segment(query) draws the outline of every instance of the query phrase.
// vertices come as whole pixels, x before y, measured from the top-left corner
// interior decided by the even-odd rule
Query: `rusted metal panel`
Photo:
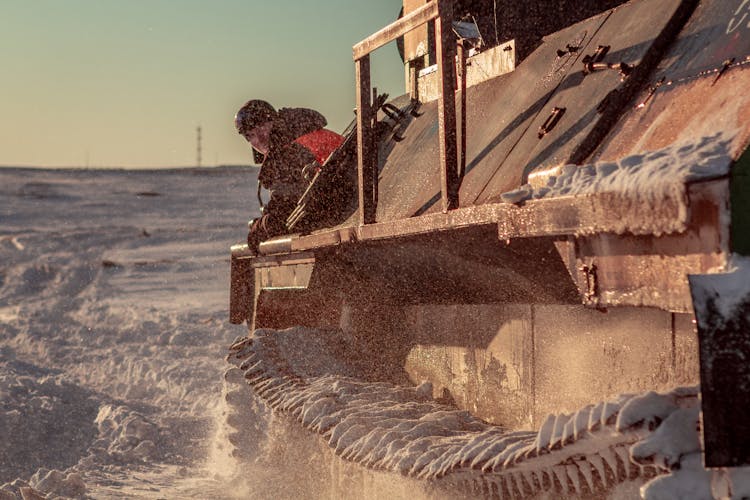
[[[511,72],[515,69],[515,42],[511,40],[503,44],[472,55],[467,54],[466,73],[466,86],[471,87],[501,75]],[[424,103],[437,99],[437,68],[433,66],[422,70],[416,77],[411,77],[416,90],[413,95]]]
[[[587,44],[582,44],[574,55],[574,65],[506,159],[493,178],[476,198],[477,203],[496,201],[503,192],[509,190],[509,175],[517,186],[526,182],[529,174],[535,169],[576,162],[572,157],[585,142],[600,141],[591,136],[604,125],[615,122],[620,116],[621,110],[616,106],[612,110],[607,103],[627,98],[621,95],[636,90],[654,67],[664,49],[664,37],[670,39],[675,37],[686,17],[681,8],[687,0],[644,0],[623,5],[612,11]],[[626,70],[609,69],[589,72],[583,60],[598,59],[597,63],[589,62],[589,67],[598,64],[625,65]],[[555,110],[563,112],[550,132],[542,128]],[[679,23],[671,21],[677,15]],[[597,52],[597,47],[608,47]]]
[[[580,307],[560,306],[534,306],[535,400],[535,422],[538,427],[549,414],[568,411],[601,401],[606,401],[625,393],[668,390],[674,388],[677,372],[688,374],[682,379],[687,386],[698,383],[698,366],[694,357],[673,362],[676,352],[673,342],[675,333],[682,335],[686,333],[670,331],[671,315],[663,311],[639,308],[622,308],[610,309],[605,313]],[[689,326],[689,321],[681,318],[680,325]]]
[[[654,309],[618,308],[605,313],[571,305],[425,304],[405,307],[405,322],[389,347],[389,352],[407,350],[403,367],[413,383],[432,382],[433,396],[454,402],[456,406],[488,421],[512,428],[539,428],[549,414],[557,414],[611,399],[623,393],[668,390],[677,384],[692,385],[698,383],[697,348],[690,315],[675,315]]]
[[[461,207],[470,206],[496,172],[531,122],[540,112],[575,61],[575,54],[557,58],[556,51],[569,45],[584,45],[602,24],[604,16],[597,16],[553,35],[541,47],[513,72],[496,78],[467,89],[467,152],[466,174],[461,185],[459,197]],[[420,108],[421,117],[415,119],[404,132],[404,140],[395,145],[384,162],[380,177],[380,193],[377,220],[381,222],[402,219],[416,215],[440,211],[439,158],[437,134],[438,128],[437,105],[431,101]],[[517,187],[520,172],[507,172],[507,190]]]
[[[390,221],[406,218],[418,213],[427,200],[433,199],[432,204],[440,201],[440,173],[439,166],[437,101],[422,105],[419,109],[419,117],[414,117],[402,133],[403,141],[392,143],[387,155],[383,158],[379,176],[379,195],[377,211],[377,222]]]
[[[467,410],[486,421],[511,428],[529,428],[534,426],[531,417],[534,412],[534,369],[532,307],[527,305],[500,305],[492,304],[462,305],[442,305],[427,304],[407,307],[403,332],[408,332],[410,348],[402,367],[414,383],[429,381],[433,384],[433,395],[444,400],[452,400],[458,408]]]
[[[558,51],[571,47],[583,49],[600,28],[607,15],[603,14],[565,29],[546,38],[545,43],[525,60],[506,78],[495,79],[468,92],[467,133],[467,160],[466,175],[462,182],[460,193],[461,206],[474,205],[492,182],[497,184],[493,189],[502,193],[520,186],[523,166],[505,161],[514,153],[525,136],[531,134],[536,137],[535,122],[547,119],[541,116],[545,108],[567,78],[568,73],[574,69],[579,52],[568,52],[558,57]]]
[[[690,19],[640,94],[633,102],[627,113],[595,154],[592,160],[612,160],[636,152],[655,150],[676,142],[695,142],[720,133],[732,139],[731,155],[735,158],[746,148],[750,138],[750,94],[746,90],[750,85],[750,24],[750,4],[744,1],[702,0]]]
[[[600,253],[578,259],[579,265],[579,280],[585,304],[600,308],[628,305],[659,308],[675,312],[688,313],[692,308],[687,281],[687,273],[699,270],[704,272],[722,265],[726,262],[726,255],[716,254],[661,255],[657,253],[613,256],[602,252],[602,247],[597,247],[593,250]],[[640,241],[627,237],[622,237],[617,243],[622,245],[629,239],[632,246],[638,245],[638,251],[653,250],[655,241]],[[603,245],[606,238],[602,237],[596,240]]]
[[[427,55],[429,51],[428,46],[428,25],[422,25],[404,34],[404,61],[407,62]],[[408,15],[424,5],[427,0],[403,0],[403,14]]]
[[[577,239],[575,245],[577,282],[585,304],[596,307],[620,306],[624,305],[656,307],[677,312],[690,312],[692,307],[687,274],[706,272],[726,265],[729,254],[729,233],[725,223],[728,212],[728,181],[725,179],[692,185],[690,189],[690,218],[687,231],[677,234],[669,234],[658,237],[609,234],[605,233]]]
[[[692,7],[691,2],[646,0],[621,6],[612,13],[601,15],[554,34],[512,74],[497,78],[467,91],[467,172],[460,189],[460,205],[466,206],[495,200],[500,194],[518,186],[530,169],[547,163],[564,162],[574,153],[583,154],[619,115],[616,111],[600,118],[596,108],[616,88],[630,92],[632,88],[621,85],[617,71],[599,71],[583,76],[582,57],[591,53],[600,43],[610,45],[610,51],[602,61],[608,63],[622,62],[641,69],[637,63],[647,60],[650,68]],[[436,111],[425,105],[424,114],[406,132],[406,140],[396,146],[386,160],[380,177],[381,193],[377,221],[388,221],[439,211],[439,189],[434,180],[438,153],[434,124]],[[566,108],[555,128],[540,140],[537,131],[555,107]],[[567,107],[559,99],[568,99],[575,104]],[[622,157],[626,151],[620,150],[613,158]],[[409,175],[404,174],[403,165],[409,165]],[[700,100],[694,100],[693,107],[701,106]]]
[[[726,60],[734,58],[736,63],[741,62],[750,52],[750,4],[742,0],[702,0],[676,42],[660,66],[660,72],[654,76],[655,82],[663,76],[670,80],[679,80],[683,78],[691,78],[708,71],[710,76],[715,77],[717,69],[721,67]]]
[[[735,158],[745,149],[750,138],[750,94],[743,90],[750,87],[750,67],[737,67],[730,70],[714,84],[713,78],[705,77],[681,84],[673,84],[653,95],[643,108],[633,109],[625,121],[612,133],[612,137],[598,155],[598,159],[605,160],[626,156],[631,151],[653,151],[670,144],[682,142],[698,143],[701,139],[722,134],[729,143],[729,154]],[[646,94],[641,97],[641,102],[645,102]]]
[[[625,77],[623,83],[604,97],[595,110],[601,115],[596,122],[570,153],[567,162],[574,164],[583,164],[621,118],[624,110],[646,83],[665,53],[694,11],[699,0],[681,0],[661,30],[650,43],[648,49],[638,63],[634,65],[626,61],[618,61],[595,63],[586,63],[587,70],[598,67],[619,68],[620,73]],[[616,31],[620,29],[635,31],[638,24],[642,22],[638,15],[629,18],[630,25],[618,26],[617,9],[606,25]],[[659,3],[653,10],[663,5]],[[643,14],[648,17],[648,11]]]

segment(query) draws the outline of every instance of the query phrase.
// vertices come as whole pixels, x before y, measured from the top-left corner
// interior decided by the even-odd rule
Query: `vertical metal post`
[[[530,303],[529,308],[529,313],[531,354],[530,373],[530,392],[532,423],[535,428],[541,426],[540,418],[536,410],[537,406],[536,389],[537,382],[536,377],[537,349],[535,334],[536,311],[534,305]]]
[[[438,90],[439,145],[441,176],[441,192],[443,212],[457,208],[459,204],[458,193],[458,180],[456,134],[455,87],[456,86],[455,67],[456,46],[452,33],[452,0],[438,0],[438,17],[434,20],[438,74]]]
[[[457,52],[458,82],[460,98],[459,112],[460,114],[460,124],[457,131],[458,135],[458,184],[460,189],[460,184],[464,176],[466,167],[466,113],[467,109],[466,104],[466,87],[467,81],[466,68],[466,52],[463,39],[459,39],[457,45]]]
[[[672,337],[672,380],[677,380],[677,317],[674,313],[670,313],[669,332]]]
[[[407,64],[409,64],[409,89],[410,99],[414,100],[418,99],[418,95],[417,74],[416,66],[411,62]]]
[[[356,95],[357,117],[357,141],[358,175],[359,215],[360,225],[375,222],[375,201],[373,197],[373,181],[374,177],[372,157],[373,153],[373,137],[371,125],[372,121],[372,107],[370,93],[370,58],[368,54],[355,61]]]
[[[371,172],[372,184],[372,198],[373,202],[372,215],[372,222],[375,222],[378,202],[378,170],[379,148],[378,139],[376,135],[378,128],[378,92],[376,87],[372,87],[372,93],[371,120],[370,124],[371,136],[371,154],[369,158],[369,168]]]

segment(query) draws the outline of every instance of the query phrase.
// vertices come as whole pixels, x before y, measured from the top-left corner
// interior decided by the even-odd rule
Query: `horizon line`
[[[233,164],[203,165],[199,166],[195,165],[175,166],[150,166],[144,167],[122,166],[50,166],[28,165],[6,165],[0,164],[0,169],[35,170],[125,170],[129,171],[142,170],[184,170],[207,169],[234,168],[249,168],[258,169],[261,165],[247,164]]]

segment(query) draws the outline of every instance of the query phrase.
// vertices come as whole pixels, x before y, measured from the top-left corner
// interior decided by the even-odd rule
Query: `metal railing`
[[[374,131],[374,122],[378,111],[375,106],[376,96],[372,95],[370,72],[370,53],[425,23],[433,22],[436,44],[436,54],[438,73],[438,101],[439,145],[441,180],[441,195],[443,212],[457,208],[460,179],[458,170],[455,97],[456,83],[456,44],[453,39],[452,28],[452,0],[432,0],[426,4],[353,46],[353,55],[355,66],[357,125],[358,185],[360,224],[369,224],[375,222],[378,197],[378,162]]]

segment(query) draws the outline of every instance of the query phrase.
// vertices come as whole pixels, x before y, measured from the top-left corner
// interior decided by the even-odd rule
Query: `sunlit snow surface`
[[[0,168],[0,485],[17,480],[30,481],[43,491],[65,496],[82,494],[97,498],[138,497],[228,497],[223,481],[217,481],[204,469],[219,410],[226,344],[246,329],[227,322],[228,246],[243,238],[246,220],[257,213],[254,171],[238,169],[166,171],[58,171]]]

